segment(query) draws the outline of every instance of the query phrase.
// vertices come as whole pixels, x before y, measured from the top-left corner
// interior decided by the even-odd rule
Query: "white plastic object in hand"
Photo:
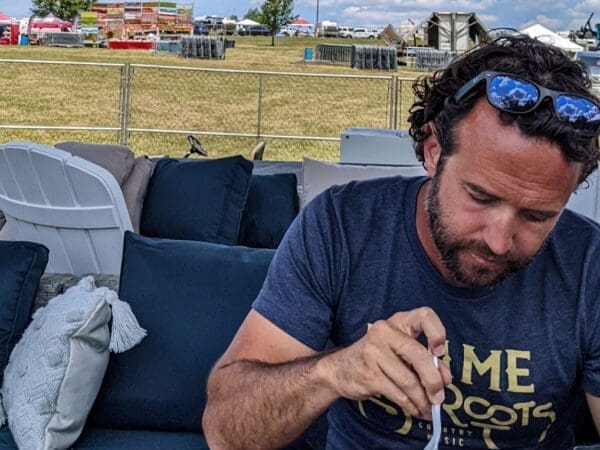
[[[437,404],[432,406],[433,432],[433,434],[430,440],[424,449],[425,450],[437,450],[441,436],[441,405]],[[435,367],[438,368],[438,359],[436,356],[432,356]]]

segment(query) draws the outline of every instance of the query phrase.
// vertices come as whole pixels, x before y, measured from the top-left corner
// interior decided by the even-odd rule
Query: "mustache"
[[[459,241],[453,246],[455,251],[464,250],[468,251],[482,258],[493,262],[499,265],[508,266],[522,265],[522,258],[511,254],[497,255],[483,242],[470,240],[472,241]]]

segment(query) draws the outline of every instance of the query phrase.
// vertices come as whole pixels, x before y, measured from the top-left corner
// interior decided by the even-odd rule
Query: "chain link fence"
[[[306,156],[334,160],[338,158],[340,132],[351,127],[364,127],[405,129],[409,106],[412,102],[411,79],[394,76],[365,76],[262,72],[158,66],[137,64],[107,64],[37,61],[0,60],[11,75],[4,80],[4,104],[0,112],[0,128],[5,140],[24,139],[53,144],[61,140],[80,140],[90,142],[118,142],[129,145],[139,154],[179,156],[187,151],[185,135],[196,134],[209,150],[212,157],[241,153],[247,155],[258,141],[267,141],[266,159],[296,160]]]

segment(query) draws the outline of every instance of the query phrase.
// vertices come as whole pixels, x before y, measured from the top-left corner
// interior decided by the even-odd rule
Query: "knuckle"
[[[372,340],[376,340],[378,342],[384,341],[389,334],[391,329],[392,329],[390,325],[387,321],[383,320],[379,320],[374,323],[369,329],[367,334]]]
[[[368,333],[376,336],[382,333],[383,329],[387,326],[384,320],[379,320],[375,322],[369,327]]]
[[[410,338],[405,340],[404,345],[406,350],[410,355],[420,359],[432,359],[429,355],[428,350],[415,339]]]
[[[428,392],[434,394],[443,389],[444,384],[440,375],[433,373],[428,373],[423,380],[423,385]]]
[[[400,382],[400,383],[404,391],[413,391],[421,386],[418,380],[411,373],[411,375],[404,376]]]
[[[427,319],[433,318],[437,318],[437,314],[435,312],[431,307],[426,306],[418,308],[418,311],[422,318]]]

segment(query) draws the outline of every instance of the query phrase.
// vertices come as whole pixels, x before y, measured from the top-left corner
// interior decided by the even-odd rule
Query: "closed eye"
[[[541,223],[549,220],[553,218],[556,214],[551,213],[528,211],[522,211],[521,216],[526,220],[530,222],[537,223]]]
[[[490,205],[495,203],[499,200],[498,199],[487,197],[472,193],[469,193],[469,195],[473,201],[479,204],[484,205]]]

